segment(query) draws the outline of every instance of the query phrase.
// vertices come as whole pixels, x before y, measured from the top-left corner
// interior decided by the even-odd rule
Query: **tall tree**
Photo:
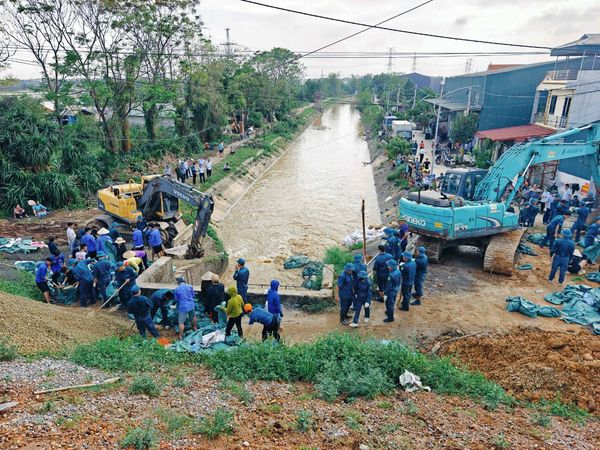
[[[75,21],[74,13],[69,0],[12,0],[5,2],[3,16],[6,29],[11,36],[14,43],[27,49],[40,67],[47,92],[46,98],[54,103],[54,114],[57,122],[60,123],[62,110],[69,101],[69,91],[71,84],[66,81],[66,74],[62,66],[62,53],[65,35],[65,30],[71,29]]]

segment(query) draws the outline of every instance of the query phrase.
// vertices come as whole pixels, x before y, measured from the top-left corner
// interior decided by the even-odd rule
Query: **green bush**
[[[156,447],[158,443],[158,434],[153,422],[148,420],[144,422],[143,426],[129,430],[121,443],[122,448],[133,448],[137,450],[144,450]]]
[[[295,426],[296,430],[305,433],[309,431],[313,426],[313,421],[312,414],[310,411],[302,409],[297,412],[296,417]]]
[[[331,247],[327,248],[325,252],[324,263],[327,264],[333,265],[336,273],[341,274],[343,270],[344,264],[353,262],[353,256],[351,252],[345,249],[338,247]]]
[[[392,161],[396,159],[400,155],[409,155],[411,152],[411,144],[406,139],[399,137],[393,137],[385,146],[388,160]]]
[[[0,337],[0,361],[9,361],[13,360],[17,357],[18,353],[17,347],[10,342],[8,337]]]
[[[134,378],[134,379],[130,385],[128,392],[132,395],[146,395],[149,397],[157,397],[161,394],[161,390],[156,384],[152,378],[146,375],[142,375]]]
[[[221,408],[217,408],[213,413],[198,420],[197,424],[193,431],[195,433],[204,435],[209,439],[214,439],[223,434],[232,434],[233,430],[233,412]]]
[[[363,339],[359,336],[342,333],[332,333],[312,343],[273,346],[260,344],[249,344],[227,352],[218,352],[204,357],[205,361],[219,377],[241,380],[266,380],[303,381],[315,383],[318,395],[328,400],[338,396],[357,397],[362,396],[371,397],[387,391],[398,384],[398,378],[406,369],[419,375],[424,384],[429,386],[437,392],[464,396],[477,399],[492,407],[502,404],[512,404],[513,400],[501,387],[478,373],[473,373],[452,364],[449,359],[428,356],[411,350],[397,341],[387,342]]]
[[[161,366],[174,366],[190,359],[188,355],[167,350],[153,340],[145,340],[138,336],[126,338],[122,340],[114,336],[98,340],[93,343],[80,345],[76,347],[70,357],[73,362],[90,367],[94,367],[109,371],[141,372],[152,371]]]

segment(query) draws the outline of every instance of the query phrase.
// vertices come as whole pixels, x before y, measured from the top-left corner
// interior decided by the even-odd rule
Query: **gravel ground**
[[[20,361],[4,362],[0,362],[0,373],[2,376],[0,383],[12,382],[21,385],[31,385],[35,389],[43,389],[89,383],[102,381],[110,377],[105,373],[96,369],[82,367],[69,361],[44,358],[33,362]]]

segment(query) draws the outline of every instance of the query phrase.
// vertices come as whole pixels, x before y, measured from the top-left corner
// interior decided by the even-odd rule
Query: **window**
[[[452,195],[456,195],[459,187],[461,178],[461,174],[453,173],[450,174],[446,174],[443,181],[441,189],[443,193]]]
[[[553,115],[555,112],[556,105],[557,101],[557,96],[552,96],[550,100],[549,113],[549,114]]]
[[[568,117],[569,112],[571,104],[572,98],[573,97],[566,97],[564,101],[562,112],[562,116],[564,117]]]
[[[472,194],[471,192],[473,184],[473,175],[467,175],[465,180],[464,189],[464,194],[465,198],[470,199],[472,198]]]

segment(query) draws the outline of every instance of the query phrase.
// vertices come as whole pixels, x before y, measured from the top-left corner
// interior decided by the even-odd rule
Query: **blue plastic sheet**
[[[584,285],[569,285],[561,292],[556,292],[547,295],[543,298],[549,302],[558,305],[562,305],[562,320],[568,323],[575,323],[584,326],[589,326],[596,334],[600,334],[600,288],[594,288]]]

